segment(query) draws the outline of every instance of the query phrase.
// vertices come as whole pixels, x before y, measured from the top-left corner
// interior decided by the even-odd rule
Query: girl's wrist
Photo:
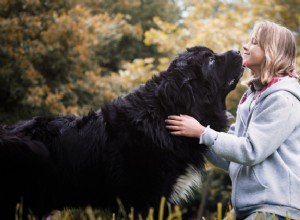
[[[205,130],[210,128],[210,125],[209,125],[206,127],[202,126],[202,131],[199,137],[199,144],[204,144],[204,133],[207,131]]]
[[[206,127],[202,126],[201,127],[201,134],[199,135],[202,135],[205,131]]]
[[[196,135],[197,138],[200,138],[204,132],[205,131],[205,127],[201,125],[200,126],[198,130],[198,133]]]

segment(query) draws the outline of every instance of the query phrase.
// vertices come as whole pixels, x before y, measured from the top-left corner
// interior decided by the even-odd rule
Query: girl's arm
[[[267,96],[262,104],[253,115],[245,137],[238,137],[234,135],[222,132],[217,132],[208,127],[204,128],[200,123],[190,119],[187,120],[183,117],[175,123],[173,121],[178,119],[172,117],[167,120],[168,128],[172,130],[173,134],[177,135],[193,137],[197,137],[197,135],[201,135],[201,144],[211,147],[216,154],[226,160],[251,166],[260,163],[277,150],[290,134],[295,127],[292,114],[293,110],[293,104],[290,98],[285,93],[277,94]]]

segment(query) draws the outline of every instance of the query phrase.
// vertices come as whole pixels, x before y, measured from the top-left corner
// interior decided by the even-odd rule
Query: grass
[[[144,218],[139,214],[135,213],[133,208],[127,213],[121,201],[117,198],[117,202],[119,206],[119,213],[112,213],[108,210],[94,210],[92,207],[88,206],[84,209],[67,209],[60,211],[55,211],[50,215],[46,217],[42,218],[42,220],[137,220],[180,220],[187,219],[182,216],[188,211],[178,206],[173,207],[168,203],[166,202],[166,198],[162,197],[158,211],[158,213],[155,212],[154,208],[150,208],[147,216]],[[217,203],[217,211],[216,215],[212,216],[210,220],[221,220],[224,218],[227,220],[235,220],[230,204],[226,209],[225,216],[222,216],[223,211],[222,210],[223,208],[222,203]],[[256,212],[256,214],[253,220],[278,220],[274,214],[266,213],[260,213]],[[22,218],[23,212],[22,202],[17,204],[16,209],[15,220],[25,220]],[[32,212],[27,216],[26,220],[35,220],[39,220]],[[206,220],[206,218],[197,216],[191,219],[194,220]],[[291,220],[291,219],[286,212],[286,220]],[[167,210],[167,215],[164,214],[165,210]]]
[[[126,211],[121,201],[118,198],[117,201],[119,208],[119,213],[112,213],[108,210],[102,210],[94,209],[88,205],[85,209],[67,209],[60,211],[54,211],[48,216],[41,219],[44,220],[124,220],[133,220],[137,219],[142,220],[171,220],[175,219],[178,220],[182,220],[184,214],[188,211],[185,209],[183,209],[178,206],[173,207],[168,203],[166,202],[166,198],[162,197],[158,213],[155,212],[154,208],[150,208],[147,216],[144,219],[138,212],[137,215],[134,211],[134,208],[131,208],[129,212]],[[15,220],[25,220],[23,217],[23,208],[22,201],[16,205]],[[39,220],[30,210],[26,220]],[[167,206],[168,213],[164,219],[165,213],[165,206]]]

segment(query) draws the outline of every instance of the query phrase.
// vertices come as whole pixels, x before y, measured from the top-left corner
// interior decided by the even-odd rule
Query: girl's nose
[[[244,45],[243,46],[244,51],[248,51],[248,47],[247,46],[249,45],[246,44]]]
[[[243,47],[244,51],[248,51],[249,46],[249,42],[243,45]]]

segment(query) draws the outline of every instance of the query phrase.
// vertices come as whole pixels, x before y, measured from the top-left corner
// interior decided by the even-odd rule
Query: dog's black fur
[[[130,93],[104,106],[100,110],[83,117],[68,116],[46,117],[36,117],[27,121],[23,121],[11,126],[1,126],[0,131],[0,214],[7,219],[14,212],[16,203],[23,197],[25,208],[30,208],[35,214],[44,215],[54,209],[62,209],[66,207],[84,207],[89,204],[95,207],[112,207],[117,197],[128,207],[133,206],[137,210],[141,211],[146,210],[150,205],[156,207],[162,196],[170,197],[179,176],[184,175],[188,167],[193,167],[202,172],[204,168],[206,147],[199,145],[197,139],[171,136],[165,125],[164,121],[170,114],[185,114],[193,116],[204,125],[210,125],[214,130],[221,131],[227,127],[227,120],[225,114],[225,99],[228,93],[234,89],[242,73],[242,59],[238,52],[232,50],[222,54],[216,54],[206,47],[196,46],[178,55],[172,62],[167,69]]]

